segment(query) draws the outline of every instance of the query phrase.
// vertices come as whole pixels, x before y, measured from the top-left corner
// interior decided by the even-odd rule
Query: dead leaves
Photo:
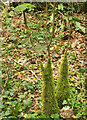
[[[63,107],[60,111],[60,116],[64,116],[62,117],[67,119],[68,117],[69,119],[73,118],[73,109],[72,109],[68,106]]]

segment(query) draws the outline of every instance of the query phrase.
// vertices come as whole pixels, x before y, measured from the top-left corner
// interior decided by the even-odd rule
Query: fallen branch
[[[28,70],[35,76],[38,80],[38,78],[35,73],[31,70]]]
[[[35,78],[39,79],[34,72],[27,67],[24,67],[27,65],[23,64],[22,66],[22,64],[17,62],[16,60],[12,59],[10,59],[21,66],[25,68],[32,73],[35,77]]]

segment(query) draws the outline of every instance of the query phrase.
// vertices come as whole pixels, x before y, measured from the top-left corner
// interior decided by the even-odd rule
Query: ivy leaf
[[[30,22],[30,23],[27,24],[27,26],[36,27],[37,28],[41,28],[41,26],[35,23]],[[28,32],[32,31],[32,29],[28,29],[31,31]]]
[[[28,8],[28,9],[32,9],[31,8],[36,6],[29,4],[23,4],[18,6],[13,10],[16,12],[16,13],[20,11],[22,12]]]
[[[63,10],[63,4],[60,4],[60,9]]]
[[[27,7],[27,5],[23,5],[25,4],[17,6],[14,10],[16,13],[20,11],[23,12]]]
[[[31,29],[28,29],[29,34],[33,29],[30,28]]]
[[[31,4],[24,3],[25,6],[26,4],[27,8],[31,9],[33,7],[37,7],[35,5],[31,5]]]
[[[83,73],[87,70],[85,69],[87,68],[83,67],[81,68],[80,69],[80,73]]]
[[[25,106],[33,105],[32,104],[32,100],[26,99],[28,100],[23,100]]]
[[[76,27],[80,29],[81,31],[81,32],[85,33],[85,28],[81,26],[79,22],[76,22]]]
[[[59,4],[58,7],[59,10],[63,10],[63,4]]]
[[[13,112],[11,110],[7,110],[5,113],[5,115],[9,115]]]
[[[24,95],[20,95],[19,98],[24,98],[26,96]]]
[[[67,104],[67,101],[65,99],[62,104],[65,105]]]
[[[30,89],[33,89],[33,86],[28,85],[27,87]]]
[[[54,21],[53,20],[53,12],[50,18],[50,22]]]
[[[57,113],[55,114],[51,114],[51,118],[58,118],[59,116],[59,114]]]
[[[58,8],[60,11],[60,5],[59,3]]]

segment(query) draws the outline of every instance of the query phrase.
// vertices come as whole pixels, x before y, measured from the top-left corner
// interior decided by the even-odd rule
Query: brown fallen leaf
[[[66,106],[61,109],[59,115],[60,113],[60,117],[61,116],[64,118],[72,118],[73,114],[73,109],[72,109],[68,106]]]

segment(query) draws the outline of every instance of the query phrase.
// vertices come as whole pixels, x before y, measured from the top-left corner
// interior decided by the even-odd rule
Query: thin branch
[[[73,19],[73,0],[71,4],[72,4],[71,10],[72,8],[72,13],[71,14],[72,18],[71,25],[69,23],[69,35],[68,44],[69,46],[69,41],[71,38],[72,27]]]
[[[32,45],[32,48],[37,55],[38,60],[39,58],[40,64],[41,62],[41,61],[37,52],[35,49],[35,47],[32,41],[31,36],[30,37],[30,41]]]
[[[49,43],[47,47],[48,53],[48,57],[50,57],[50,47],[54,33],[54,28],[55,16],[55,1],[54,3],[53,14],[53,18],[52,29],[51,38]]]
[[[48,45],[47,33],[47,1],[46,4],[46,44]]]
[[[23,11],[24,22],[26,30],[28,27],[27,26],[27,22],[26,18],[25,11]]]
[[[55,1],[54,3],[53,14],[53,18],[52,29],[51,38],[49,44],[50,47],[50,43],[51,44],[54,33],[54,28],[55,16]]]

